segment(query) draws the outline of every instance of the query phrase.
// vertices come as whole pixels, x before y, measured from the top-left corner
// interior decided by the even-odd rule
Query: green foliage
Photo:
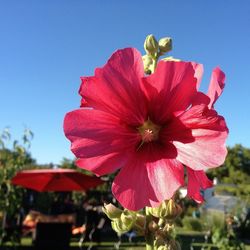
[[[205,212],[203,215],[203,221],[205,226],[206,224],[206,230],[212,231],[214,228],[219,229],[224,229],[225,225],[225,216],[223,212],[219,212],[215,211],[217,212],[210,212],[206,214]]]
[[[195,231],[202,231],[203,227],[202,225],[202,221],[200,219],[187,216],[183,218],[182,222],[184,227],[187,229]]]
[[[236,228],[237,228],[239,223],[239,220],[237,216],[236,217],[237,212],[235,209],[234,213],[231,213],[226,215],[222,212],[210,212],[206,214],[204,212],[203,217],[203,223],[205,226],[207,231],[209,231],[211,235],[211,239],[212,243],[218,247],[218,249],[227,250],[241,250],[245,249],[244,244],[240,241],[236,235],[235,227]]]
[[[74,162],[75,161],[67,158],[63,158],[60,164],[60,168],[71,169],[77,170],[78,169]]]
[[[215,194],[220,195],[231,195],[236,196],[238,191],[238,188],[236,186],[220,185],[218,186],[216,186],[215,189]]]
[[[220,185],[215,187],[215,190],[216,194],[222,194],[238,196],[244,197],[248,197],[250,194],[250,184],[239,184],[237,185]]]
[[[24,134],[22,138],[22,145],[17,140],[11,141],[11,136],[9,130],[5,129],[0,135],[0,181],[1,185],[0,194],[0,215],[2,225],[0,235],[0,244],[2,239],[5,235],[5,230],[7,218],[13,220],[18,213],[20,208],[22,197],[25,190],[15,186],[11,184],[11,179],[16,173],[16,172],[31,166],[35,164],[35,161],[31,157],[27,150],[30,146],[30,141],[34,135],[27,129],[25,129]],[[11,143],[12,147],[6,147]]]
[[[233,232],[228,230],[224,230],[220,228],[214,228],[213,232],[212,233],[212,242],[219,248],[217,249],[226,250],[244,250],[245,248],[244,244],[242,243],[238,240]]]
[[[209,177],[212,178],[217,177],[219,180],[219,182],[234,184],[250,183],[250,149],[246,148],[239,144],[236,144],[236,145],[232,147],[228,147],[228,154],[226,158],[225,162],[222,166],[218,168],[212,169],[208,172]]]

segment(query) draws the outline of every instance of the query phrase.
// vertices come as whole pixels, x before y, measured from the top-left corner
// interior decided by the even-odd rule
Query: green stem
[[[149,229],[148,229],[149,224],[152,220],[152,216],[148,211],[147,207],[145,208],[146,214],[146,231],[145,235],[146,245],[146,250],[154,250],[154,236],[152,232],[151,233]]]
[[[158,60],[159,58],[162,54],[160,52],[156,54],[153,58],[153,72],[152,70],[151,74],[154,73],[157,66]]]

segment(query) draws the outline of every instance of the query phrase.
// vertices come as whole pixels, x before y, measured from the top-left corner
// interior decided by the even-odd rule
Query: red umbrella
[[[57,168],[59,169],[50,169],[28,170],[24,170],[17,173],[12,179],[12,184],[35,190],[40,192],[49,191],[70,191],[87,190],[95,187],[104,183],[105,182],[97,177],[93,176],[89,176],[76,171],[71,169],[63,169]]]

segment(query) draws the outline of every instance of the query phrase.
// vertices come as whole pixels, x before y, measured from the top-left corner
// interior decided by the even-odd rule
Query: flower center
[[[160,126],[159,126],[155,124],[148,118],[149,119],[142,124],[138,129],[139,132],[141,136],[142,140],[142,141],[141,145],[146,142],[150,142],[158,140],[159,136]]]

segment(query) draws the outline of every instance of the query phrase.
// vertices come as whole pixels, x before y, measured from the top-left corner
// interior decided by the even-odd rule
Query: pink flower
[[[228,132],[224,119],[212,108],[214,102],[221,93],[218,87],[218,75],[223,74],[220,70],[216,69],[219,73],[214,75],[209,91],[209,96],[197,91],[202,75],[202,66],[196,63],[184,62],[170,62],[160,61],[155,72],[149,76],[144,75],[143,65],[141,55],[136,49],[128,48],[114,53],[103,68],[97,68],[93,77],[83,77],[80,93],[83,98],[82,104],[91,108],[82,108],[68,113],[65,118],[64,125],[64,130],[67,137],[71,142],[71,149],[78,159],[76,163],[79,167],[92,171],[98,176],[108,174],[120,169],[112,184],[112,191],[117,200],[126,208],[133,210],[138,210],[146,206],[155,206],[165,199],[170,199],[178,188],[184,184],[184,165],[188,167],[189,181],[189,196],[199,191],[191,189],[205,187],[206,178],[203,170],[216,167],[223,163],[227,152],[225,142]]]

